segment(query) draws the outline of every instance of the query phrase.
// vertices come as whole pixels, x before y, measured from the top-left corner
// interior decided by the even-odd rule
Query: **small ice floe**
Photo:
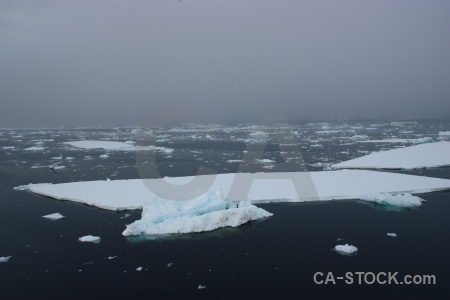
[[[340,238],[337,238],[336,241],[342,241],[344,239]]]
[[[397,234],[395,233],[387,233],[387,236],[393,237],[397,237]]]
[[[111,260],[117,258],[117,256],[110,256],[106,258],[109,260]]]
[[[15,146],[5,146],[3,147],[2,148],[2,149],[7,150],[11,150],[15,149]]]
[[[225,162],[230,163],[238,163],[243,161],[238,159],[236,160],[228,160]]]
[[[131,216],[131,214],[125,214],[124,216],[120,217],[120,219],[124,219]],[[108,181],[109,181],[109,180],[108,179]]]
[[[315,148],[320,148],[323,146],[320,144],[313,144],[311,145],[310,146],[310,147]]]
[[[92,160],[93,159],[92,156],[86,156],[85,155],[84,160]]]
[[[46,218],[52,220],[58,220],[62,218],[64,218],[64,216],[58,213],[54,213],[52,214],[51,214],[43,216],[41,217]]]
[[[86,236],[80,237],[78,240],[78,241],[83,242],[100,243],[101,238],[97,236],[88,235]]]
[[[450,137],[450,131],[442,131],[444,132],[439,132],[439,134],[437,135],[442,136],[446,136]]]
[[[358,250],[358,248],[352,245],[344,244],[346,245],[336,245],[334,248],[334,250],[340,254],[347,255],[351,255],[357,252]]]
[[[72,157],[66,157],[66,160],[74,160],[76,158]]]
[[[51,157],[52,160],[61,160],[63,158],[61,153],[60,156],[55,157]]]
[[[198,289],[201,290],[199,289],[204,289],[207,287],[205,285],[199,284]]]
[[[262,163],[273,163],[276,161],[269,159],[257,159],[257,162]]]
[[[137,270],[135,271],[140,271],[138,272],[142,271],[143,267],[139,267],[135,269]]]
[[[23,150],[28,151],[43,151],[44,149],[44,147],[32,146],[33,147],[26,148]]]
[[[172,267],[173,265],[173,263],[169,263],[168,262],[167,267]]]
[[[423,201],[420,197],[414,196],[408,193],[402,194],[393,195],[388,193],[374,193],[370,194],[363,195],[358,198],[361,200],[368,201],[383,205],[388,205],[400,207],[405,208],[412,208],[421,206]]]
[[[9,256],[5,257],[0,257],[0,263],[5,263],[9,261],[12,256]]]
[[[106,158],[110,157],[106,154],[103,154],[98,157],[102,158]]]

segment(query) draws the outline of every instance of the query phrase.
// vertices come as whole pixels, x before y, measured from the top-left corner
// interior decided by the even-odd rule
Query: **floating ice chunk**
[[[44,147],[33,146],[25,149],[23,150],[27,151],[43,151],[44,149]]]
[[[344,254],[352,254],[359,250],[358,249],[358,248],[352,245],[344,244],[346,245],[336,245],[334,249],[339,253]]]
[[[438,132],[440,133],[437,135],[442,136],[449,136],[450,138],[450,131],[446,131],[442,132]]]
[[[110,157],[106,154],[103,154],[98,157],[102,158],[106,158]]]
[[[51,157],[52,160],[61,160],[62,158],[62,154],[59,155],[61,156],[55,157]]]
[[[15,149],[15,146],[5,146],[3,147],[2,148],[2,149],[7,150],[11,150]]]
[[[143,267],[139,267],[135,269],[137,270],[135,271],[139,271],[139,272],[143,270]]]
[[[397,234],[395,233],[387,233],[387,236],[393,237],[397,237]]]
[[[159,147],[151,145],[147,146],[136,146],[130,141],[125,142],[125,143],[113,141],[104,141],[87,140],[83,141],[78,141],[66,142],[64,143],[78,148],[87,149],[99,149],[121,151],[146,151],[150,150],[161,151],[166,153],[170,153],[173,149],[163,147]]]
[[[76,158],[72,157],[66,157],[66,160],[74,160]]]
[[[413,125],[417,125],[418,123],[419,122],[407,121],[398,121],[394,122],[391,122],[390,125],[393,126],[398,126]]]
[[[0,257],[0,263],[4,263],[8,262],[11,258],[13,256],[8,256],[6,257]]]
[[[310,146],[310,147],[315,148],[319,148],[324,147],[320,144],[313,144],[311,145]]]
[[[198,289],[204,289],[207,287],[205,285],[199,284]]]
[[[146,203],[143,208],[142,218],[129,225],[122,234],[126,236],[144,234],[152,235],[182,233],[211,231],[226,226],[236,227],[245,223],[262,218],[272,216],[272,214],[264,210],[253,205],[249,202],[243,201],[237,205],[230,201],[225,200],[220,188],[215,188],[194,199],[178,201],[155,197]]]
[[[101,238],[97,236],[88,235],[86,236],[81,237],[78,239],[80,242],[84,242],[99,243],[101,239]]]
[[[110,256],[106,258],[109,260],[111,260],[116,258],[118,256]]]
[[[412,195],[408,193],[402,194],[392,195],[388,193],[371,193],[373,194],[368,194],[360,196],[359,199],[361,200],[373,202],[383,205],[390,205],[399,207],[408,208],[418,207],[422,205],[422,199],[416,196],[412,196]]]
[[[374,153],[354,159],[332,165],[332,168],[338,169],[349,168],[364,169],[362,168],[381,169],[409,169],[435,167],[450,166],[450,142],[446,141],[423,144]]]
[[[366,135],[355,135],[349,138],[354,141],[360,141],[367,140],[370,138]]]
[[[269,159],[257,159],[257,162],[264,163],[273,163],[276,161]]]
[[[340,130],[325,130],[321,131],[317,131],[317,134],[333,134],[343,132]]]
[[[64,216],[58,213],[55,213],[51,214],[43,216],[42,217],[52,220],[58,220],[62,218],[64,218]]]
[[[230,163],[238,163],[243,161],[241,160],[237,159],[239,160],[228,160],[225,162]]]
[[[173,263],[169,263],[168,262],[167,267],[172,267],[173,265]]]
[[[411,139],[410,142],[414,144],[429,143],[433,141],[431,137],[422,137],[424,138]]]

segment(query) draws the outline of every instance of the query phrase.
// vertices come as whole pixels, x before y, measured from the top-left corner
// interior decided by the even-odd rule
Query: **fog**
[[[449,115],[450,101],[450,1],[420,1],[414,0],[334,1],[205,0],[117,1],[41,1],[1,0],[0,5],[0,127],[120,125],[141,124],[156,115],[160,117],[169,110],[178,110],[182,113],[187,104],[213,121],[255,121],[263,110],[282,110],[288,119],[318,120],[435,118]]]

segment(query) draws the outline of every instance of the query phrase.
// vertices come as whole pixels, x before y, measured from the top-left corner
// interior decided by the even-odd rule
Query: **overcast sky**
[[[290,119],[419,118],[439,117],[450,112],[450,1],[420,0],[329,1],[183,0],[115,1],[111,0],[43,1],[0,0],[0,126],[113,125],[141,124],[156,114],[162,115],[165,107],[173,110],[182,103],[200,109],[213,121],[240,120],[254,120],[262,108],[282,108]]]

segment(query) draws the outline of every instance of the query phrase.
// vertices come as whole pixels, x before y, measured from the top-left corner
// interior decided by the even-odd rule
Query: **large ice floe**
[[[334,171],[301,172],[259,173],[239,173],[166,178],[76,182],[56,184],[32,184],[16,187],[15,190],[29,190],[34,193],[61,200],[69,200],[112,210],[141,209],[148,200],[161,195],[161,187],[167,187],[172,190],[196,180],[203,180],[204,192],[195,194],[195,198],[218,187],[222,190],[225,199],[236,202],[249,199],[252,203],[288,202],[298,202],[324,200],[356,199],[375,193],[388,193],[393,194],[416,193],[450,190],[450,180],[386,172],[363,170],[336,170]]]
[[[374,153],[354,159],[332,165],[331,167],[335,169],[411,169],[437,167],[450,166],[450,142],[446,141],[423,144]]]
[[[125,236],[145,234],[151,235],[210,231],[227,226],[236,227],[248,222],[266,217],[272,216],[272,214],[251,204],[250,201],[242,201],[238,204],[224,199],[222,191],[217,187],[196,198],[182,201],[164,199],[156,196],[145,203],[143,207],[142,218],[127,226],[123,234]]]
[[[148,150],[160,151],[170,153],[174,150],[169,148],[164,147],[160,147],[151,145],[147,146],[136,146],[134,142],[130,141],[125,142],[107,141],[84,140],[82,141],[78,141],[64,142],[64,144],[67,144],[77,148],[88,149],[99,149],[119,151],[150,151]]]

